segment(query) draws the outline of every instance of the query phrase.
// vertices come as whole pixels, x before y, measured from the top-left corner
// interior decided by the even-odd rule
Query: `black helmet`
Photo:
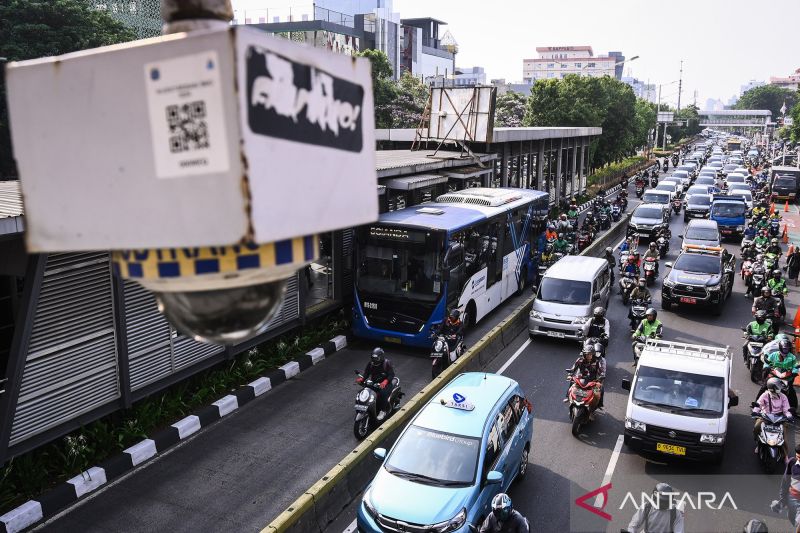
[[[605,252],[607,254],[613,254],[613,249],[610,247],[606,247]]]
[[[787,339],[782,339],[779,343],[779,351],[784,355],[785,355],[791,352],[791,342]]]
[[[776,238],[772,238],[771,240],[771,244],[774,245],[778,245],[778,239]]]
[[[492,500],[491,504],[492,512],[496,519],[500,521],[506,521],[511,515],[513,508],[511,499],[504,493],[498,493]]]
[[[759,324],[763,324],[766,319],[767,315],[766,311],[762,309],[755,312],[755,319]]]
[[[653,316],[653,320],[655,320],[657,317],[657,311],[652,307],[651,307],[647,309],[645,313],[645,316],[648,317],[651,315]]]
[[[766,387],[769,391],[776,392],[781,391],[783,387],[783,383],[780,379],[776,377],[771,377],[767,382]]]
[[[773,273],[773,278],[781,278],[782,274],[780,270],[778,269],[774,269],[772,275]]]
[[[450,312],[450,317],[456,320],[458,320],[460,317],[460,310],[456,309],[455,309]]]
[[[377,346],[372,352],[370,360],[373,366],[378,366],[383,364],[385,358],[383,349]]]
[[[604,318],[605,316],[605,310],[602,306],[598,306],[594,308],[593,313],[594,318]]]

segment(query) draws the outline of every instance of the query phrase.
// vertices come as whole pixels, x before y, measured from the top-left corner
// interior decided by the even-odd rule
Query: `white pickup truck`
[[[642,352],[633,380],[623,380],[622,388],[630,391],[625,420],[624,442],[628,446],[647,453],[718,463],[722,461],[730,408],[738,404],[738,396],[729,396],[732,363],[730,350],[726,347],[707,346],[668,341],[648,339]]]

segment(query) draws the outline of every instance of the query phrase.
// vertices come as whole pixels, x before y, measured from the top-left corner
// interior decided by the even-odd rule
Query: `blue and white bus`
[[[535,272],[530,245],[537,246],[549,209],[549,193],[526,189],[506,188],[473,188],[441,195],[434,202],[381,214],[378,222],[357,228],[356,275],[353,330],[357,337],[418,347],[430,346],[430,327],[442,322],[450,310],[458,308],[465,316],[468,325],[476,323],[513,294],[525,288]]]

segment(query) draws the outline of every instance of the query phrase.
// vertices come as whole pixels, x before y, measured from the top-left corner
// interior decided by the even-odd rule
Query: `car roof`
[[[603,258],[590,257],[586,256],[569,255],[562,258],[549,267],[545,273],[545,277],[560,279],[573,279],[576,272],[589,273],[593,273],[608,266],[607,261]],[[660,208],[660,204],[656,205]]]
[[[718,229],[718,224],[716,221],[704,219],[691,219],[687,225],[687,229],[690,227],[711,228]]]
[[[509,389],[518,386],[517,382],[507,377],[492,373],[471,372],[459,375],[449,383],[425,405],[413,420],[413,424],[425,428],[452,434],[481,438],[487,421],[499,401]],[[454,394],[462,395],[464,402],[472,405],[475,409],[469,410],[449,407],[445,404],[452,399]]]
[[[696,179],[695,184],[701,179],[706,180],[704,179],[709,179],[713,182],[715,183],[717,179],[708,175],[702,175],[702,174]]]

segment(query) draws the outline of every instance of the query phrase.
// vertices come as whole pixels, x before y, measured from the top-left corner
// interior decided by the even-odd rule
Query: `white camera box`
[[[369,223],[377,218],[373,101],[369,61],[308,47],[249,28],[235,26],[225,30],[178,34],[49,58],[8,64],[6,75],[12,139],[23,191],[28,249],[34,252],[161,248],[227,245],[248,241],[264,243]]]

